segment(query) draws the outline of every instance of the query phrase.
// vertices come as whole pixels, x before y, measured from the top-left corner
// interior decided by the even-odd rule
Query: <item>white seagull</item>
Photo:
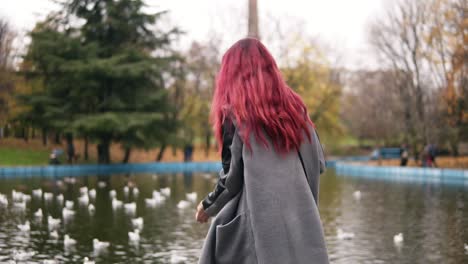
[[[95,264],[95,262],[88,259],[90,258],[86,257],[83,259],[83,264]]]
[[[42,189],[36,189],[32,190],[32,193],[33,197],[38,197],[39,199],[42,195]]]
[[[8,200],[6,196],[4,194],[0,194],[0,206],[6,206],[4,207],[8,206]]]
[[[94,238],[93,241],[93,248],[95,251],[99,251],[106,250],[110,245],[110,243],[109,242],[99,241],[98,239]]]
[[[103,181],[99,181],[97,185],[98,185],[98,188],[102,188],[101,189],[106,187],[107,185],[107,183]]]
[[[132,224],[135,230],[136,229],[142,230],[143,228],[143,224],[144,222],[142,217],[138,217],[138,218],[131,219]]]
[[[84,194],[78,198],[80,205],[87,206],[89,203],[89,197],[87,193]]]
[[[338,228],[337,233],[337,235],[338,239],[343,240],[349,240],[353,239],[355,235],[354,234],[354,233],[349,232],[345,232],[340,228]]]
[[[191,206],[191,203],[187,201],[183,200],[181,201],[177,204],[177,208],[180,209],[185,209]]]
[[[116,198],[117,192],[116,194],[116,190],[111,190],[109,193],[109,195],[111,199]]]
[[[56,196],[56,199],[58,203],[62,206],[64,201],[64,197],[63,194],[60,194]]]
[[[56,219],[52,217],[49,214],[48,219],[48,228],[50,229],[54,229],[58,228],[61,222],[61,220],[60,219]]]
[[[135,230],[133,231],[135,232],[128,232],[128,236],[130,241],[133,242],[139,242],[140,240],[140,231],[141,230],[137,229]]]
[[[89,189],[88,195],[90,199],[95,200],[96,196],[96,194],[97,194],[95,189],[91,189],[90,191]]]
[[[41,208],[39,208],[34,214],[34,216],[38,218],[42,218],[43,217],[43,213]]]
[[[353,196],[355,200],[359,201],[360,200],[362,195],[360,191],[358,190],[354,192],[353,191]]]
[[[129,214],[135,214],[136,212],[136,203],[134,202],[130,203],[125,203],[124,206],[125,212]]]
[[[85,194],[89,193],[88,192],[88,187],[84,186],[82,188],[81,186],[79,190],[82,195]]]
[[[118,200],[115,198],[113,198],[112,201],[112,208],[115,210],[121,208],[123,206],[123,202],[119,200]]]
[[[20,231],[25,232],[29,232],[30,230],[30,225],[29,221],[27,221],[23,224],[18,224],[17,226]]]
[[[71,210],[71,208],[72,210],[74,206],[74,202],[72,201],[67,200],[66,202],[65,200],[65,206],[66,208]]]
[[[44,200],[48,202],[52,200],[53,198],[53,193],[48,192],[44,192],[43,195],[44,196]]]
[[[171,192],[171,189],[168,187],[164,188],[161,188],[160,191],[162,195],[166,196],[170,196]]]
[[[398,246],[402,244],[404,240],[403,234],[401,233],[399,233],[393,237],[394,244]]]
[[[187,200],[191,201],[192,202],[196,202],[197,198],[197,193],[195,192],[191,192],[193,193],[187,193],[186,196]]]
[[[88,210],[90,214],[94,214],[95,212],[95,206],[93,204],[89,204],[88,206]]]
[[[76,245],[77,241],[76,240],[71,238],[68,234],[65,234],[64,239],[64,247],[66,248]]]
[[[62,211],[62,216],[64,219],[68,219],[74,216],[75,215],[75,211],[71,210],[67,208],[63,208]]]

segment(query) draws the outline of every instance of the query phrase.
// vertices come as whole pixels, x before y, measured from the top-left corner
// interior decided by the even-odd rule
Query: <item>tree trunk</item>
[[[74,160],[75,156],[75,147],[73,141],[73,135],[70,133],[69,132],[66,136],[67,148],[67,159],[69,164],[72,164]]]
[[[46,128],[43,128],[42,131],[42,140],[43,146],[47,146],[48,142],[48,132]]]
[[[125,153],[124,157],[122,161],[122,163],[128,163],[131,155],[131,149],[130,147],[126,147],[125,149]]]
[[[97,145],[98,158],[98,163],[103,164],[109,164],[110,162],[110,140],[107,138],[101,139],[101,141],[102,142]]]
[[[60,139],[60,134],[61,133],[57,132],[55,134],[55,141],[54,139],[55,143],[55,144],[60,145],[61,144]]]
[[[29,141],[28,140],[28,130],[26,126],[22,126],[22,137],[25,142]]]
[[[160,149],[156,159],[156,161],[160,162],[162,160],[165,150],[167,146],[166,142],[165,144],[164,142]]]
[[[34,127],[32,128],[31,137],[33,139],[35,139],[36,134],[35,133],[35,128]]]
[[[205,136],[205,156],[207,157],[209,156],[209,152],[211,145],[211,132],[209,131],[208,130]]]
[[[85,136],[84,139],[84,160],[87,161],[88,161],[89,157],[88,147],[89,141],[87,136]]]

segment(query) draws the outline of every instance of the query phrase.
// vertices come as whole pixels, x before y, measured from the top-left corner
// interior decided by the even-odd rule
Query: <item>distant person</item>
[[[431,167],[437,167],[436,161],[437,151],[437,146],[434,144],[430,144],[428,148],[428,158],[431,165]]]
[[[67,160],[69,164],[72,164],[75,160],[75,151],[74,144],[69,142],[67,144]]]
[[[431,159],[430,148],[431,148],[429,144],[424,147],[420,157],[421,159],[421,163],[422,167],[433,167],[432,158]]]
[[[194,148],[192,144],[191,143],[184,145],[184,160],[185,162],[189,162],[193,160],[193,152]]]
[[[56,153],[54,152],[53,151],[50,155],[49,164],[52,165],[59,165],[60,163],[60,162],[58,158]]]
[[[252,38],[247,38],[239,41],[230,48],[223,57],[213,98],[211,113],[215,134],[219,145],[222,149],[222,166],[218,181],[213,191],[198,205],[195,217],[201,223],[206,223],[210,217],[214,217],[203,246],[199,263],[203,264],[224,263],[247,264],[254,263],[267,263],[322,264],[329,263],[318,207],[319,176],[325,169],[325,161],[322,147],[314,125],[310,119],[304,102],[285,82],[271,54],[260,41]]]
[[[404,166],[403,167],[407,166],[409,155],[408,148],[406,144],[402,146],[400,150],[400,166]]]

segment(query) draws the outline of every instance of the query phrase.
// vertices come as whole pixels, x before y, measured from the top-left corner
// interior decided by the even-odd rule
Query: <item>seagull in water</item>
[[[195,192],[191,192],[193,193],[187,193],[186,196],[187,200],[191,201],[192,202],[196,202],[197,198],[197,193]]]
[[[77,241],[76,240],[71,238],[68,234],[65,234],[64,239],[64,247],[67,248],[71,247],[75,245],[76,245]]]
[[[183,200],[181,201],[177,204],[177,208],[180,209],[185,209],[191,206],[191,203],[187,201]]]
[[[75,211],[71,210],[67,208],[63,208],[62,212],[62,216],[64,219],[68,219],[74,216],[75,215]]]
[[[29,232],[30,230],[30,225],[29,221],[27,221],[23,224],[21,224],[17,225],[18,229],[23,232]]]
[[[393,237],[394,244],[398,246],[401,246],[404,240],[403,234],[401,233],[399,233]]]
[[[95,264],[95,262],[88,259],[90,258],[86,257],[83,259],[83,264]]]
[[[141,230],[137,229],[135,230],[133,231],[135,232],[128,232],[128,236],[130,241],[133,242],[139,242],[140,240],[140,231]]]
[[[87,194],[88,192],[88,187],[84,186],[79,189],[81,194],[84,195],[82,194]]]
[[[67,201],[69,200],[65,201],[65,207],[68,209],[72,210],[74,205],[74,202],[72,201]]]
[[[353,234],[355,233],[348,232],[350,233],[345,232],[340,228],[338,228],[337,233],[337,235],[338,239],[343,240],[349,240],[353,239],[355,235]]]
[[[88,210],[90,214],[94,214],[95,212],[95,206],[93,204],[89,204],[88,206]]]
[[[49,236],[54,239],[58,239],[59,237],[59,235],[57,231],[55,230],[51,232],[50,231]]]
[[[64,197],[63,194],[60,194],[56,196],[56,199],[58,203],[62,206],[64,201]]]
[[[97,193],[95,189],[91,189],[90,191],[89,189],[88,195],[90,199],[95,200],[96,196]]]
[[[186,263],[187,259],[187,257],[178,255],[174,252],[172,250],[171,254],[170,263],[173,264],[177,264]]]
[[[109,193],[111,199],[116,198],[117,193],[116,192],[115,190],[111,190]]]
[[[61,222],[61,220],[60,219],[56,219],[52,217],[49,214],[48,219],[48,228],[50,229],[54,229],[58,228]]]
[[[46,192],[44,193],[43,194],[44,199],[46,202],[50,202],[53,198],[53,193],[48,192]]]
[[[362,195],[361,196],[361,191],[358,190],[354,192],[353,195],[354,199],[358,201],[360,200]]]
[[[8,206],[8,200],[4,194],[0,194],[0,206],[6,206],[4,207]]]
[[[468,244],[464,244],[465,254],[467,254],[468,256]]]
[[[43,217],[43,213],[41,208],[39,208],[34,214],[34,216],[38,218],[42,218]]]
[[[115,198],[113,198],[112,201],[112,208],[115,210],[121,208],[123,206],[123,202],[119,200],[118,200]]]
[[[38,197],[39,199],[42,195],[42,189],[36,189],[32,190],[32,193],[33,197]]]
[[[139,190],[136,186],[134,189],[133,187],[133,194],[134,196],[138,196],[139,194]]]
[[[136,203],[134,202],[130,203],[125,203],[124,206],[125,212],[129,214],[135,214],[136,212]]]
[[[132,219],[131,221],[134,228],[137,229],[142,230],[143,228],[143,224],[144,222],[142,217],[137,217],[139,218]]]
[[[99,241],[98,239],[94,238],[93,241],[93,247],[94,251],[98,251],[98,252],[100,251],[107,250],[107,249],[110,245],[110,243],[109,242]]]
[[[99,181],[97,185],[98,185],[98,188],[102,188],[101,189],[106,187],[107,185],[107,183],[103,181]]]
[[[83,194],[83,195],[79,197],[79,201],[80,205],[87,206],[89,203],[89,197],[87,193]]]
[[[170,196],[171,192],[171,189],[168,187],[164,188],[162,188],[160,189],[160,193],[165,196]]]

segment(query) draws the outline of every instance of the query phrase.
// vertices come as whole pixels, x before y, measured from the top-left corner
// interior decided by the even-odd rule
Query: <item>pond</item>
[[[0,263],[12,261],[25,261],[41,263],[82,263],[85,257],[100,263],[195,263],[209,225],[200,225],[194,221],[194,193],[198,194],[197,201],[211,190],[216,179],[214,174],[188,174],[160,175],[143,174],[137,175],[94,176],[70,178],[30,178],[0,179],[0,192],[7,196],[8,206],[0,196]],[[468,254],[463,247],[468,241],[468,186],[458,186],[389,182],[338,176],[331,169],[321,177],[320,208],[331,263],[468,263]],[[93,239],[109,242],[109,247],[100,245],[93,246]],[[130,240],[128,232],[133,232],[136,228],[140,228],[139,240],[134,235]],[[402,232],[403,242],[394,243],[394,236]],[[57,225],[50,225],[49,216],[61,220]],[[64,211],[66,201],[72,201]],[[22,192],[32,197],[24,196],[15,192]],[[115,201],[111,198],[115,189]],[[126,189],[129,182],[132,188]],[[42,216],[37,212],[41,208]]]

